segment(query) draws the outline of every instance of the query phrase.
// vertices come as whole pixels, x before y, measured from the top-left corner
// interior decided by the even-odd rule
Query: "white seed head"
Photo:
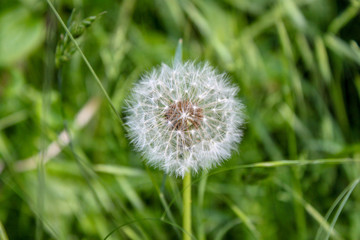
[[[238,87],[231,85],[224,74],[218,74],[209,64],[195,64],[191,62],[187,62],[170,67],[164,64],[141,78],[140,82],[136,84],[126,106],[127,117],[126,122],[131,140],[138,150],[144,154],[147,163],[164,170],[168,174],[184,177],[185,173],[191,170],[197,172],[202,169],[209,169],[219,164],[225,159],[230,157],[232,151],[240,141],[242,136],[241,126],[243,122],[243,104],[236,97]]]

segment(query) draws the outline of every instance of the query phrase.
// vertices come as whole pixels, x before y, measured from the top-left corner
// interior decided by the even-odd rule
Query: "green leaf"
[[[0,15],[0,66],[7,66],[13,64],[18,61],[25,58],[33,51],[37,48],[42,45],[45,35],[45,30],[44,23],[39,18],[35,18],[30,11],[20,6],[19,8],[8,11]]]

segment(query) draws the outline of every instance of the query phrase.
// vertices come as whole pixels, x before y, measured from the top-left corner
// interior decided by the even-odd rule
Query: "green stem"
[[[185,176],[183,180],[183,227],[184,231],[183,236],[183,240],[191,240],[192,233],[191,228],[191,173],[190,171],[185,174]]]

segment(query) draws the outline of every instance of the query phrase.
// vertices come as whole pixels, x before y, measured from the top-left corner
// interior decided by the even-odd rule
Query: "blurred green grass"
[[[171,64],[179,37],[183,39],[183,58],[198,61],[208,61],[229,76],[241,89],[239,96],[246,104],[247,118],[244,139],[236,153],[218,169],[194,176],[193,193],[193,232],[196,239],[327,239],[328,234],[333,239],[360,239],[360,192],[358,188],[360,152],[360,34],[359,15],[360,1],[290,0],[224,1],[191,0],[119,1],[67,1],[53,3],[65,23],[72,24],[105,11],[77,40],[85,55],[101,81],[117,111],[121,113],[124,101],[133,85],[145,71],[164,62]],[[181,238],[181,180],[164,176],[162,172],[142,165],[140,154],[135,152],[126,138],[126,133],[78,52],[74,48],[59,69],[55,64],[56,47],[64,30],[45,1],[32,0],[10,1],[1,2],[0,17],[0,239],[47,239],[103,239],[116,228],[108,239],[164,239]],[[334,210],[326,214],[335,202]]]

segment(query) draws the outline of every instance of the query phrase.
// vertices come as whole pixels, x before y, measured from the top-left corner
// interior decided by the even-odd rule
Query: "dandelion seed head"
[[[143,153],[147,163],[164,170],[167,174],[183,177],[187,171],[197,172],[201,170],[206,170],[218,165],[225,159],[230,157],[232,152],[240,141],[242,136],[241,127],[243,123],[243,105],[237,97],[238,87],[231,85],[224,74],[220,74],[207,64],[196,64],[191,61],[171,67],[164,64],[141,78],[134,88],[126,106],[127,115],[126,120],[130,139],[139,151]]]

